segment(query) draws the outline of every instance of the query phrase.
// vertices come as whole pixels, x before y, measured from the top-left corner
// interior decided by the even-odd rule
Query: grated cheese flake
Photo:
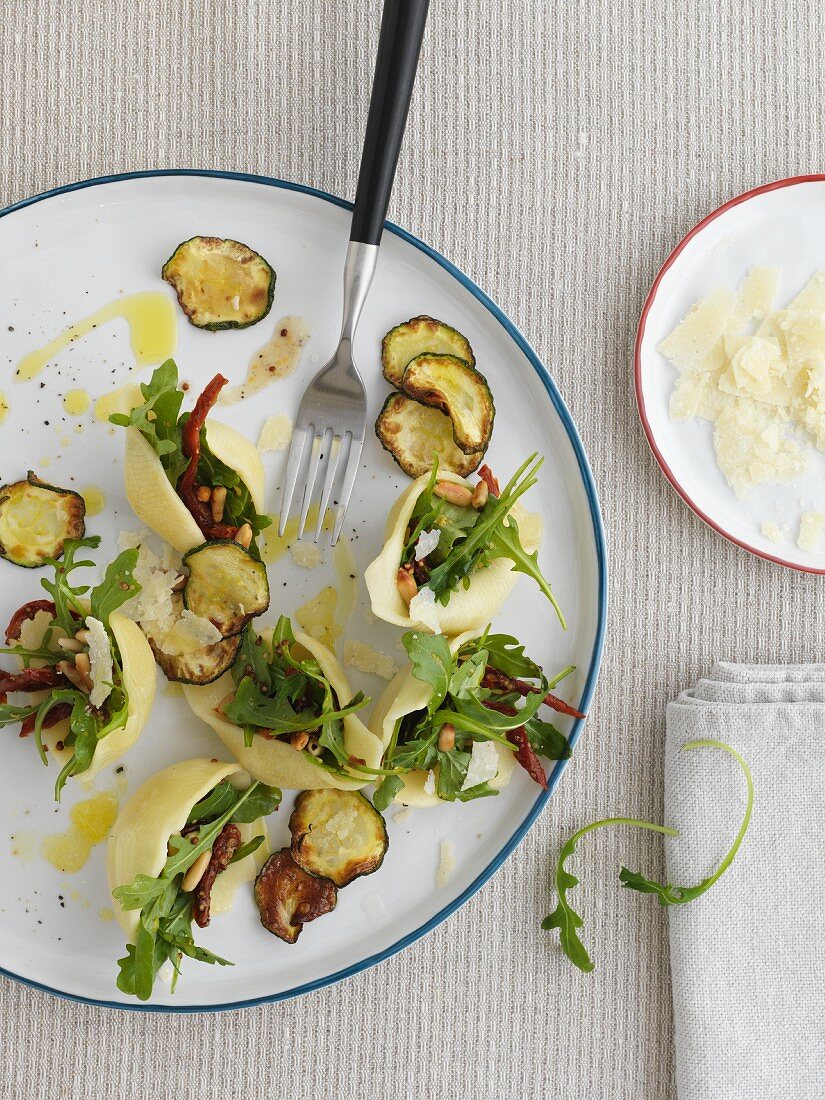
[[[814,511],[804,513],[801,517],[799,533],[797,543],[798,547],[803,550],[813,552],[819,551],[822,534],[825,529],[825,513]]]
[[[495,779],[498,773],[499,758],[495,743],[491,741],[474,741],[466,776],[461,789],[463,791]]]
[[[257,449],[261,452],[279,452],[285,450],[291,442],[293,431],[293,422],[287,414],[279,413],[268,417],[261,430],[257,444]]]
[[[423,531],[417,540],[414,552],[415,561],[422,561],[437,548],[441,535],[441,528],[434,528],[434,529]]]
[[[436,791],[436,785],[435,774],[433,770],[428,770],[427,777],[424,783],[423,788],[424,793],[428,795],[433,795]]]
[[[89,648],[90,666],[91,664],[90,677],[94,686],[88,700],[93,707],[99,708],[111,694],[114,669],[111,643],[104,624],[98,619],[87,615],[86,626],[90,635]]]
[[[320,546],[310,543],[294,542],[289,548],[294,563],[301,568],[312,569],[323,563],[324,559],[324,553]]]
[[[421,587],[411,601],[409,607],[410,618],[414,621],[422,624],[427,627],[435,634],[441,634],[438,611],[436,607],[435,594],[428,586]]]
[[[398,671],[398,667],[390,656],[375,649],[366,643],[352,639],[347,639],[344,644],[344,663],[346,667],[352,667],[363,673],[375,675],[387,681],[391,680]]]
[[[774,543],[781,544],[785,541],[783,529],[773,521],[764,521],[761,525],[761,533],[767,538]]]
[[[456,863],[454,846],[452,842],[448,840],[442,840],[440,843],[440,859],[438,869],[436,875],[436,886],[439,888],[445,888],[454,871]]]
[[[193,653],[219,642],[223,636],[211,621],[185,608],[180,617],[172,626],[160,645],[162,652],[177,656]]]

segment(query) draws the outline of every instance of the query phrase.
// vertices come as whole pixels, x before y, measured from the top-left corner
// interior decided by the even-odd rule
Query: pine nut
[[[86,652],[77,652],[75,659],[75,665],[78,671],[81,675],[86,676],[90,675],[91,671],[90,655]]]
[[[221,522],[223,518],[227,493],[226,487],[218,486],[212,490],[210,508],[213,522],[217,524]]]
[[[199,486],[196,490],[196,496],[197,500],[203,503],[209,502],[212,495],[212,490],[206,486]]]
[[[252,538],[252,528],[248,523],[244,523],[237,531],[235,537],[235,541],[245,548],[248,549],[251,544]]]
[[[458,506],[468,506],[472,503],[473,494],[471,490],[465,485],[458,483],[444,481],[440,481],[435,484],[433,491],[434,495],[442,498]]]
[[[58,638],[57,643],[60,648],[67,652],[75,653],[79,653],[83,647],[81,642],[73,638]]]
[[[290,738],[290,743],[293,748],[300,751],[306,747],[309,741],[309,734],[305,731],[295,731]]]
[[[75,687],[89,694],[91,687],[86,686],[87,682],[87,678],[81,675],[74,663],[67,660],[58,663],[58,669]]]
[[[75,635],[76,640],[85,646],[89,646],[91,639],[90,632],[84,628],[77,631]]]
[[[172,586],[172,591],[177,592],[181,591],[185,587],[188,578],[184,575],[180,575],[177,579]]]
[[[473,490],[472,498],[471,502],[473,507],[479,509],[483,508],[487,502],[489,494],[489,488],[487,484],[484,480],[480,480]]]
[[[181,884],[181,890],[184,892],[191,892],[196,888],[204,874],[209,864],[212,854],[211,849],[203,852],[190,867],[185,874]]]
[[[418,592],[417,584],[412,573],[410,565],[399,568],[397,575],[397,585],[399,593],[406,604],[409,605]]]
[[[447,752],[455,748],[455,736],[456,732],[454,724],[446,723],[440,729],[438,737],[438,751]]]

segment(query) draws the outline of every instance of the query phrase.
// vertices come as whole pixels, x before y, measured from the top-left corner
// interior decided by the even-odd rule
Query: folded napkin
[[[669,909],[671,958],[676,1041],[676,1075],[679,1100],[821,1100],[825,1095],[825,665],[776,667],[723,664],[668,706],[665,775],[665,822],[679,829],[679,837],[666,840],[668,880],[683,887],[697,883],[717,867],[739,829],[746,804],[746,781],[735,759],[713,747],[680,752],[683,743],[702,738],[721,740],[735,748],[749,764],[756,792],[751,826],[732,865],[718,883],[696,901]]]

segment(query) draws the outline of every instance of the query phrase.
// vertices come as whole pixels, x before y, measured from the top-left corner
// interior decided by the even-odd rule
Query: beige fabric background
[[[716,660],[824,660],[822,582],[750,559],[704,528],[667,487],[641,437],[631,385],[631,342],[644,295],[662,259],[697,219],[734,194],[770,179],[823,168],[822,67],[825,9],[817,0],[687,0],[673,5],[654,0],[435,0],[390,217],[444,253],[499,301],[548,363],[582,431],[600,489],[610,546],[612,602],[605,661],[591,721],[561,788],[541,821],[496,879],[426,941],[347,983],[295,1002],[212,1018],[123,1015],[75,1006],[0,980],[0,1095],[4,1097],[176,1097],[540,1097],[656,1100],[673,1097],[672,1032],[665,916],[651,901],[616,890],[618,862],[661,870],[658,842],[637,837],[595,836],[581,853],[588,938],[598,969],[583,977],[564,960],[538,923],[552,905],[547,873],[563,836],[606,811],[660,814],[665,703]],[[192,166],[262,172],[353,195],[379,16],[375,0],[4,0],[0,25],[0,204],[88,176],[143,168]]]

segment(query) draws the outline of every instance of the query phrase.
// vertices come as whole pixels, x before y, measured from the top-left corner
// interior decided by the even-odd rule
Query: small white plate
[[[825,175],[808,175],[775,182],[745,193],[722,206],[699,223],[671,253],[656,278],[644,306],[638,329],[635,352],[635,381],[639,411],[649,444],[667,479],[685,501],[709,526],[738,546],[775,563],[808,572],[825,573],[825,548],[821,552],[804,551],[796,546],[800,514],[810,510],[825,511],[825,454],[814,451],[809,474],[791,485],[760,485],[746,501],[738,499],[715,462],[712,423],[703,420],[671,421],[668,403],[678,371],[655,349],[695,302],[719,286],[735,287],[752,266],[778,266],[782,272],[776,301],[782,306],[798,293],[816,271],[825,268]],[[760,526],[767,520],[787,529],[787,540],[780,545],[763,535]]]
[[[86,314],[123,294],[146,290],[173,294],[160,277],[160,266],[179,241],[201,232],[247,241],[271,261],[278,274],[273,311],[261,324],[242,331],[210,333],[191,328],[181,314],[176,362],[195,393],[219,370],[238,383],[253,353],[269,338],[279,317],[297,313],[312,330],[299,370],[250,400],[216,412],[256,442],[266,415],[279,411],[294,416],[304,386],[337,341],[341,315],[342,273],[350,222],[348,204],[314,191],[256,177],[179,172],[93,181],[21,204],[0,216],[0,389],[10,396],[10,414],[0,428],[0,471],[10,481],[52,459],[44,473],[63,486],[96,484],[106,492],[107,510],[89,521],[88,530],[105,538],[95,558],[106,563],[116,552],[115,532],[139,526],[124,497],[121,432],[86,415],[84,433],[75,435],[60,400],[75,385],[99,395],[130,378],[131,357],[125,325],[115,321],[66,349],[34,382],[14,383],[13,372],[19,359]],[[367,383],[371,424],[389,390],[380,373],[380,338],[390,327],[420,312],[442,317],[467,334],[495,395],[498,414],[488,462],[505,477],[534,449],[546,455],[540,481],[524,502],[546,518],[540,559],[571,625],[566,634],[527,578],[521,578],[496,626],[516,634],[547,670],[578,666],[560,692],[586,709],[593,693],[606,615],[603,535],[594,485],[578,435],[550,376],[512,325],[478,288],[442,258],[398,228],[385,232],[376,277],[359,327],[355,351]],[[343,889],[335,912],[307,926],[296,945],[287,946],[261,928],[249,889],[201,935],[200,942],[236,963],[229,969],[187,962],[175,995],[159,981],[150,1008],[196,1010],[232,1007],[293,996],[355,973],[413,942],[464,902],[503,863],[549,797],[519,770],[500,797],[387,816],[391,847],[380,871]],[[81,784],[69,783],[59,810],[52,801],[54,769],[41,766],[33,744],[10,728],[3,732],[2,797],[0,801],[0,970],[44,989],[95,1003],[127,1004],[114,985],[124,945],[120,927],[97,916],[110,903],[100,846],[76,875],[61,875],[36,854],[38,837],[65,830],[73,804],[90,796]],[[124,798],[148,776],[176,759],[227,752],[161,679],[151,720],[117,777],[104,773],[93,784],[100,791],[125,781]],[[359,575],[379,550],[389,506],[408,481],[369,431],[346,525]],[[273,602],[265,622],[293,611],[336,579],[332,564],[302,570],[287,555],[268,569]],[[344,635],[370,643],[403,663],[400,631],[369,616],[362,582]],[[24,601],[38,596],[40,575],[0,562],[0,625]],[[286,453],[265,455],[268,511],[277,512]],[[457,866],[446,887],[435,885],[441,839],[453,842]],[[285,844],[292,794],[287,791],[280,812],[269,821],[273,846]],[[350,671],[353,686],[376,698],[384,682]],[[27,862],[13,854],[10,836],[23,834]],[[579,725],[561,717],[559,725],[575,738]],[[551,790],[563,769],[553,768]]]

